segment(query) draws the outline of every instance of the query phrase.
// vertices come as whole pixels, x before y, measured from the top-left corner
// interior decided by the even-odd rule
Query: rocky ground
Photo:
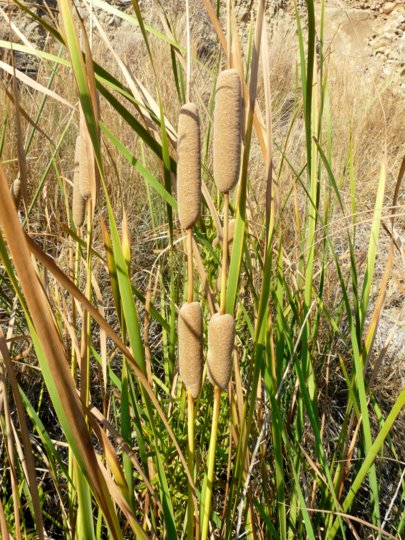
[[[405,2],[401,0],[385,2],[378,0],[327,0],[325,13],[326,31],[326,43],[336,55],[342,56],[342,61],[355,61],[362,64],[367,69],[378,67],[382,77],[393,83],[393,90],[405,96]],[[11,7],[8,1],[0,0],[0,39],[9,39],[12,34],[7,18],[8,14],[19,29],[23,30],[28,39],[40,45],[46,37],[39,25],[31,20],[17,8]],[[201,41],[200,53],[205,54],[209,52],[210,45],[216,43],[202,1],[190,0],[194,34]],[[294,5],[292,0],[267,1],[268,21],[271,27],[280,23],[295,25]],[[249,0],[236,0],[236,10],[239,21],[247,30],[256,2]],[[51,17],[56,7],[56,0],[38,0],[31,5],[33,10],[42,17]],[[124,31],[121,20],[111,15],[103,13],[102,17],[110,29],[116,34],[118,27]],[[153,0],[144,0],[139,3],[147,16],[152,18],[156,10]],[[180,15],[184,12],[184,0],[167,0],[174,13]],[[29,65],[22,55],[18,62],[27,73],[34,75],[36,66],[32,61]],[[109,0],[109,4],[114,4],[122,8],[132,9],[131,4],[128,0]],[[316,2],[316,16],[320,18],[320,2]]]

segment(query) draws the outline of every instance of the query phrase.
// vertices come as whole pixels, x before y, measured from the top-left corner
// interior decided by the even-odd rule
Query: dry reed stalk
[[[221,72],[218,77],[216,88],[214,116],[213,155],[213,169],[214,177],[218,190],[222,193],[228,192],[235,186],[238,181],[239,177],[241,150],[241,126],[242,110],[241,87],[238,72],[234,69],[228,69]]]
[[[218,387],[222,390],[226,390],[230,381],[232,369],[232,355],[235,337],[235,322],[233,317],[229,314],[223,314],[215,313],[211,319],[208,328],[208,375],[212,384]]]
[[[182,229],[186,230],[194,226],[199,217],[201,201],[201,163],[200,140],[200,122],[198,110],[194,103],[187,103],[181,107],[179,117],[177,151],[178,156],[177,171],[177,182],[178,204],[179,218]]]
[[[201,389],[202,379],[202,343],[203,339],[202,332],[202,316],[201,307],[199,302],[185,303],[180,310],[178,320],[179,358],[179,362],[180,376],[188,391],[195,400],[199,394]]]
[[[76,227],[78,228],[82,227],[85,218],[86,202],[81,193],[80,184],[81,179],[80,176],[80,164],[81,150],[82,144],[80,134],[76,140],[75,153],[75,157],[73,179],[73,197],[72,206],[73,220]]]

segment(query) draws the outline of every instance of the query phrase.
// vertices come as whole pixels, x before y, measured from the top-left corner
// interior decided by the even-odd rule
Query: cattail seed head
[[[83,197],[81,193],[80,186],[80,163],[81,144],[81,140],[80,134],[76,140],[75,153],[75,157],[73,179],[73,197],[72,206],[73,220],[76,227],[79,228],[83,225],[85,217],[86,201]]]
[[[198,110],[194,103],[188,103],[181,107],[179,116],[178,131],[177,153],[178,157],[177,170],[177,183],[178,205],[179,218],[182,229],[186,230],[194,225],[198,219],[200,213],[201,197],[201,160],[200,137],[200,122]]]
[[[241,146],[241,126],[242,108],[241,87],[238,72],[234,69],[228,69],[220,73],[217,80],[215,100],[214,119],[213,154],[213,167],[214,177],[218,190],[223,193],[229,192],[238,182],[240,166]]]
[[[91,162],[93,155],[91,143],[84,119],[81,119],[80,125],[79,164],[79,187],[82,198],[87,200],[91,195],[90,177],[92,164]]]
[[[178,323],[179,355],[179,364],[180,376],[186,387],[195,399],[200,393],[202,381],[202,344],[203,340],[202,333],[202,316],[201,307],[199,302],[191,302],[183,305],[179,312]]]
[[[230,380],[232,369],[232,354],[234,345],[235,333],[235,322],[233,317],[229,314],[223,314],[215,313],[211,319],[208,328],[208,375],[211,382],[222,390],[226,390]]]

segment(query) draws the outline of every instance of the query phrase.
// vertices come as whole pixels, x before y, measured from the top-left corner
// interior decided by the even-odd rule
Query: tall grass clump
[[[98,0],[90,2],[59,0],[55,7],[16,2],[0,7],[10,33],[1,40],[0,148],[0,536],[6,540],[32,538],[102,539],[147,538],[301,539],[402,538],[405,530],[404,421],[405,389],[400,381],[401,359],[391,352],[400,332],[391,322],[399,312],[403,259],[400,240],[403,224],[402,184],[405,168],[399,141],[399,121],[404,107],[374,75],[372,97],[357,77],[355,91],[345,83],[350,65],[339,66],[329,45],[324,2],[296,6],[288,33],[274,25],[269,33],[266,1],[258,0],[251,5],[249,25],[238,19],[232,2],[184,3],[186,17],[170,3],[118,5]],[[37,25],[44,40],[36,43],[24,21]],[[202,38],[196,35],[196,20],[211,32]],[[24,74],[25,65],[35,66],[35,73]]]

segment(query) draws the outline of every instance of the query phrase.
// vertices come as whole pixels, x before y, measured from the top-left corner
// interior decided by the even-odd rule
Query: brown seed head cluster
[[[215,313],[211,319],[208,328],[208,375],[211,382],[222,390],[226,390],[230,381],[232,370],[232,355],[235,337],[235,322],[233,317],[229,314],[223,314]]]
[[[201,307],[199,302],[191,302],[183,305],[179,312],[178,323],[179,357],[179,364],[180,376],[187,389],[192,395],[195,400],[199,394],[201,389],[202,379],[202,359],[203,347],[202,324],[202,316]]]
[[[241,146],[241,123],[242,109],[241,88],[239,76],[235,69],[230,69],[222,71],[218,77],[216,88],[214,116],[213,155],[213,167],[214,177],[218,190],[223,193],[229,192],[238,182],[240,166]]]
[[[178,156],[177,171],[177,182],[178,204],[179,218],[181,226],[184,230],[191,228],[195,224],[199,217],[201,201],[201,162],[200,139],[200,120],[198,110],[194,103],[188,103],[181,107],[179,116],[177,152]]]

